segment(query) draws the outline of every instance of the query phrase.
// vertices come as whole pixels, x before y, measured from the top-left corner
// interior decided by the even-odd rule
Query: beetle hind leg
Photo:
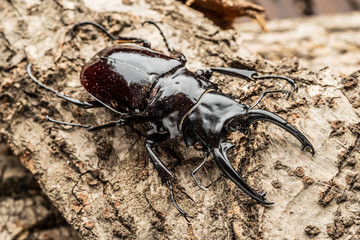
[[[99,107],[103,107],[103,105],[96,101],[94,101],[84,102],[70,96],[62,92],[59,92],[49,87],[42,83],[33,75],[31,70],[32,68],[32,64],[28,64],[27,68],[27,72],[31,79],[37,84],[43,88],[53,93],[57,96],[70,102],[81,107],[86,109],[90,108]]]
[[[115,121],[108,122],[97,125],[85,125],[73,123],[65,122],[60,121],[53,119],[47,115],[46,114],[47,119],[51,122],[52,122],[63,125],[79,127],[84,128],[89,131],[96,130],[104,128],[120,126],[123,126],[126,122],[126,120],[122,119]]]
[[[115,121],[111,121],[96,125],[85,125],[73,123],[59,121],[51,118],[47,115],[47,119],[52,122],[63,125],[66,125],[80,127],[84,128],[90,131],[104,128],[115,127],[124,126],[125,124],[137,122],[143,122],[148,120],[148,116],[147,115],[133,116],[125,117],[121,119]]]

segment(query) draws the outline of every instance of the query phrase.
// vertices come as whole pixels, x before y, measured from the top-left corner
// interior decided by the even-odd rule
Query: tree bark
[[[250,239],[303,238],[306,234],[317,239],[359,237],[359,197],[360,183],[359,169],[360,111],[357,101],[360,91],[358,86],[359,72],[346,76],[325,68],[316,73],[298,67],[297,62],[285,61],[276,65],[247,50],[238,33],[233,30],[221,31],[199,13],[176,1],[165,0],[149,1],[105,1],[100,4],[89,0],[83,2],[62,0],[42,2],[24,0],[1,3],[2,15],[0,22],[1,36],[1,87],[0,134],[14,153],[19,156],[22,163],[35,177],[44,192],[83,239]],[[187,223],[172,204],[168,188],[163,186],[146,153],[141,126],[107,129],[91,132],[73,127],[65,127],[46,121],[46,114],[58,120],[91,125],[117,119],[117,115],[106,109],[82,109],[60,99],[34,84],[25,71],[27,63],[33,63],[35,75],[49,86],[83,100],[90,100],[78,81],[81,68],[96,52],[114,43],[93,28],[85,27],[74,36],[70,30],[73,24],[83,21],[96,21],[115,35],[139,37],[149,40],[153,48],[167,52],[162,39],[154,27],[149,25],[141,26],[142,22],[150,19],[159,22],[171,45],[187,57],[189,69],[194,70],[211,66],[233,67],[255,69],[261,74],[272,74],[288,76],[296,79],[300,91],[287,98],[276,95],[264,99],[259,107],[277,113],[294,125],[309,138],[316,150],[315,156],[300,150],[300,143],[281,129],[268,123],[259,123],[252,127],[249,135],[234,134],[232,141],[237,145],[230,155],[231,162],[250,185],[259,191],[268,191],[267,199],[276,202],[272,207],[265,207],[256,203],[225,178],[211,159],[196,176],[209,191],[199,189],[190,174],[202,161],[202,155],[186,148],[181,139],[159,145],[156,151],[177,177],[175,187],[176,199],[183,210],[196,217]],[[254,83],[215,74],[213,81],[218,83],[222,91],[249,105],[266,89],[292,89],[284,82],[265,81]]]

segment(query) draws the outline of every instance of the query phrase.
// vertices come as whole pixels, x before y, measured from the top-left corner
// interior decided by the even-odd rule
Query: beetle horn
[[[234,146],[233,144],[225,142],[221,142],[219,147],[213,149],[213,154],[215,161],[218,166],[227,177],[229,178],[240,188],[247,194],[251,197],[259,202],[264,204],[269,205],[273,204],[273,202],[266,201],[265,198],[266,192],[259,194],[254,191],[240,176],[230,163],[227,157],[226,152],[226,151]]]
[[[273,123],[281,127],[290,133],[294,136],[300,141],[302,145],[301,150],[305,149],[307,150],[314,155],[315,151],[312,145],[308,139],[298,130],[292,125],[277,115],[268,111],[260,109],[252,109],[248,111],[248,115],[245,121],[247,123],[246,124],[242,130],[242,131],[246,133],[249,126],[253,123],[260,120],[264,121],[268,121]]]

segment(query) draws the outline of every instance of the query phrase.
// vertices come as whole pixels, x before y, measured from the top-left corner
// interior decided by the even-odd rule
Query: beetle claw
[[[205,187],[204,187],[199,183],[197,179],[194,175],[193,173],[192,176],[194,179],[196,183],[199,188],[205,191],[208,191],[209,189]]]
[[[306,144],[303,145],[301,150],[304,150],[309,151],[313,156],[315,154],[315,150],[312,145]]]

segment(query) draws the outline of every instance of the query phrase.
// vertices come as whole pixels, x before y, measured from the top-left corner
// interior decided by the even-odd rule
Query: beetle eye
[[[239,127],[239,125],[238,121],[234,120],[232,121],[228,124],[227,129],[228,131],[233,132],[238,131]]]
[[[232,132],[230,130],[226,136],[228,138],[230,138],[232,136]]]
[[[202,150],[203,148],[202,144],[198,142],[194,143],[193,147],[197,150]]]

